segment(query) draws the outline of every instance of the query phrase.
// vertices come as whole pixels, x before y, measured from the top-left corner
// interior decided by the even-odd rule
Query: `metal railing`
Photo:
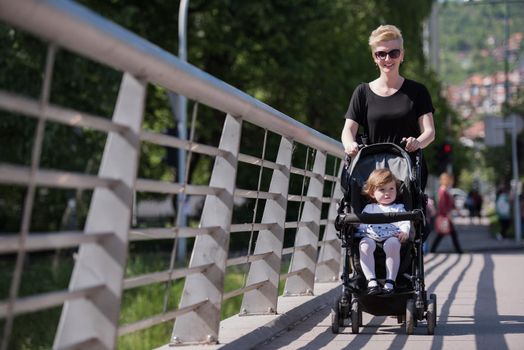
[[[57,349],[74,348],[115,348],[118,337],[163,323],[175,321],[170,344],[215,343],[218,339],[222,301],[243,295],[240,315],[276,314],[279,283],[285,282],[284,295],[311,295],[315,281],[333,281],[339,277],[340,247],[333,224],[336,213],[335,206],[341,195],[338,178],[343,151],[340,143],[306,126],[189,64],[77,4],[62,0],[0,0],[0,21],[49,42],[41,98],[37,100],[7,91],[0,91],[0,109],[36,119],[37,123],[30,166],[0,163],[0,184],[22,186],[26,189],[19,233],[0,235],[0,254],[16,255],[8,297],[0,302],[0,317],[4,323],[2,348],[7,350],[15,316],[63,305],[60,320],[53,347]],[[49,100],[56,50],[60,47],[122,72],[123,76],[112,120],[51,104]],[[218,146],[202,144],[142,129],[147,84],[155,84],[225,114],[222,135]],[[39,168],[45,127],[49,122],[74,127],[85,127],[108,134],[98,175],[88,175],[67,171]],[[41,186],[54,188],[91,189],[93,193],[84,229],[80,232],[29,232],[36,189]],[[215,158],[209,185],[193,185],[186,179],[185,183],[175,183],[153,179],[137,178],[140,144],[144,142],[183,150]],[[131,225],[135,192],[205,196],[199,227],[168,227],[138,228]],[[26,253],[77,247],[75,266],[67,289],[27,296],[18,296]],[[165,240],[177,241],[186,238],[195,238],[189,265],[177,268],[171,259],[170,269],[125,277],[126,261],[130,242]],[[129,324],[118,324],[123,293],[134,288],[173,281],[185,278],[184,289],[179,306]],[[265,202],[261,219],[243,223],[232,223],[235,197]],[[256,126],[265,132],[262,154],[258,157],[241,153],[242,127],[244,122]],[[250,268],[243,288],[227,292],[223,291],[226,268],[242,264]],[[251,250],[252,236],[245,256],[230,257],[229,246],[231,233],[257,232],[256,244]],[[257,189],[236,188],[238,164],[248,164],[259,167]],[[280,142],[275,161],[268,160],[265,151],[268,132],[279,136]],[[297,144],[307,148],[305,166],[296,167],[291,159]],[[289,193],[291,175],[300,176],[303,180],[301,193]],[[261,174],[264,169],[272,172],[268,191],[261,190]],[[285,230],[295,229],[294,246],[284,247]],[[288,203],[298,202],[297,220],[289,221]],[[291,256],[288,273],[281,273],[284,256]],[[332,159],[333,169],[326,169],[327,158]]]

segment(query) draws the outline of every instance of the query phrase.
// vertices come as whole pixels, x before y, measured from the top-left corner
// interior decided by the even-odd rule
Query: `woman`
[[[392,25],[382,25],[372,32],[369,39],[372,57],[380,72],[380,76],[371,82],[360,84],[353,93],[348,110],[345,116],[346,119],[341,138],[346,154],[352,157],[358,153],[358,145],[356,137],[359,126],[363,127],[368,143],[392,142],[398,144],[405,140],[405,149],[413,155],[415,151],[426,147],[434,140],[435,134],[433,118],[434,110],[429,92],[422,84],[402,77],[399,72],[400,65],[404,58],[403,40],[400,30]],[[422,159],[422,187],[425,188],[427,176],[427,168],[425,163]]]
[[[450,228],[450,233],[453,243],[455,249],[458,254],[462,254],[462,250],[459,243],[458,238],[457,232],[451,220],[451,213],[455,208],[453,197],[449,194],[448,189],[452,186],[453,182],[453,178],[450,174],[446,173],[442,173],[439,178],[440,184],[438,192],[438,197],[437,216],[444,216],[449,218]],[[430,252],[434,253],[444,235],[438,234],[433,242],[431,247]]]

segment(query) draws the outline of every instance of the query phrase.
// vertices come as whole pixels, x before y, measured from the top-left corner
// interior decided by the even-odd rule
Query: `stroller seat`
[[[424,269],[422,247],[425,221],[424,212],[426,201],[420,184],[421,152],[419,151],[413,164],[410,156],[398,144],[382,143],[363,147],[352,161],[346,165],[342,173],[341,186],[344,195],[340,203],[335,224],[345,252],[342,277],[342,293],[333,306],[332,319],[332,331],[337,334],[345,319],[350,318],[353,333],[358,333],[362,318],[360,313],[365,312],[379,316],[396,316],[399,321],[405,322],[406,332],[412,335],[415,320],[427,319],[428,334],[433,334],[436,323],[436,295],[432,294],[428,301],[424,283]],[[396,282],[397,286],[395,293],[387,296],[369,295],[363,292],[367,289],[367,282],[360,265],[358,245],[361,237],[356,234],[358,225],[364,223],[389,223],[406,220],[413,222],[409,242],[401,246],[401,260]],[[368,201],[367,197],[363,195],[362,189],[371,172],[378,168],[388,168],[400,182],[400,186],[397,201],[404,204],[406,212],[374,214],[361,213]],[[385,253],[378,247],[375,251],[375,263],[377,280],[385,280]]]

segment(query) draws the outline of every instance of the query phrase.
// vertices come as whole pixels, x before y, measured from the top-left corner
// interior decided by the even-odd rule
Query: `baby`
[[[400,264],[400,253],[401,243],[406,242],[409,238],[410,226],[410,221],[400,221],[398,222],[383,224],[361,224],[359,229],[364,235],[359,244],[360,257],[360,261],[363,272],[368,282],[367,288],[370,295],[383,294],[390,294],[394,292],[396,278]],[[371,198],[374,202],[366,205],[362,213],[376,213],[405,212],[404,205],[394,203],[397,196],[399,182],[389,169],[376,169],[370,175],[363,189],[364,193]],[[386,257],[386,279],[383,289],[378,283],[376,279],[374,253],[377,243],[382,244]]]

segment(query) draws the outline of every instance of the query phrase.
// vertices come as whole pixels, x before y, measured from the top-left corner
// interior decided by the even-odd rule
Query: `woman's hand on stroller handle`
[[[356,142],[352,142],[346,149],[345,147],[345,154],[350,157],[354,157],[363,146],[364,145],[360,145]]]
[[[400,143],[400,145],[408,152],[412,152],[416,151],[421,148],[421,144],[419,140],[413,137],[407,137],[409,138],[403,137]]]

